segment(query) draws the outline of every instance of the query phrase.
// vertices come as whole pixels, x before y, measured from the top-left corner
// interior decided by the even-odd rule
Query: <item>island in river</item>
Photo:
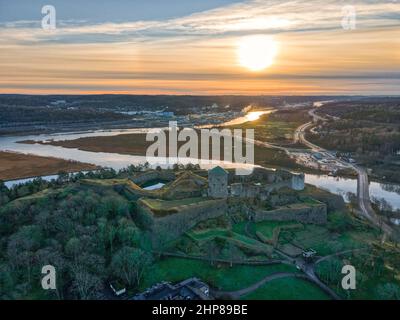
[[[55,174],[61,171],[68,172],[75,172],[80,171],[93,170],[97,168],[97,166],[90,164],[56,158],[22,154],[13,152],[0,152],[0,180],[10,180]]]

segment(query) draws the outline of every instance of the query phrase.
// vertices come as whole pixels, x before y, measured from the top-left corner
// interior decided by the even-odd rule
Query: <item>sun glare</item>
[[[258,120],[263,113],[264,112],[250,112],[250,113],[246,115],[246,116],[248,120],[249,121],[253,121]]]
[[[259,35],[255,35],[244,38],[240,40],[237,47],[237,51],[238,61],[240,65],[252,71],[261,71],[271,66],[274,62],[275,57],[277,53],[278,49],[277,43],[275,41],[271,36]]]

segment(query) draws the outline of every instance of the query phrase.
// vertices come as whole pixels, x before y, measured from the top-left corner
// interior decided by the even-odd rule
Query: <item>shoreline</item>
[[[83,151],[112,153],[124,155],[141,156],[145,156],[146,148],[153,143],[151,142],[145,142],[145,134],[141,133],[130,133],[126,134],[121,134],[110,136],[106,136],[84,137],[71,140],[61,140],[44,142],[43,140],[25,140],[17,141],[17,143],[28,144],[36,144],[57,146],[69,149],[77,149]],[[309,174],[325,176],[329,176],[329,172],[325,171],[319,171],[312,168],[301,166],[295,168],[276,164],[263,161],[263,156],[259,155],[259,159],[257,159],[257,153],[255,153],[255,165],[259,165],[277,169],[284,169],[292,171],[300,171],[304,173]],[[357,180],[357,175],[348,172],[344,172],[331,177]],[[396,185],[400,183],[394,181],[390,181],[374,178],[372,175],[370,181],[383,184],[391,184]],[[262,150],[275,151],[271,148],[261,147],[257,150]],[[126,144],[130,142],[135,141],[135,146],[130,146]],[[140,138],[139,140],[132,139],[133,136]],[[117,139],[123,140],[118,143]],[[178,142],[181,145],[185,142]],[[63,159],[61,158],[54,158],[55,159]]]
[[[89,171],[99,169],[99,167],[89,163],[85,163],[53,157],[46,157],[12,151],[0,151],[0,180],[5,181],[12,181],[25,179],[29,179],[52,175],[56,175],[61,171],[72,173],[83,171]]]

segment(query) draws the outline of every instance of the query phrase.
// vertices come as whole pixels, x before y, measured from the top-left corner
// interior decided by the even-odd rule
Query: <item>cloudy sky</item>
[[[244,0],[84,0],[0,0],[0,93],[121,93],[164,94],[400,94],[400,1],[313,0],[309,1]],[[43,5],[53,5],[56,10],[56,30],[42,29]],[[269,54],[268,50],[275,51],[269,67],[256,71],[249,67],[253,61],[262,63]],[[354,8],[356,16],[355,30],[346,18],[343,29],[343,17],[349,13],[349,9]],[[246,45],[244,63],[240,58],[239,49]],[[263,39],[271,39],[274,45],[262,45]],[[261,39],[255,42],[247,39]]]

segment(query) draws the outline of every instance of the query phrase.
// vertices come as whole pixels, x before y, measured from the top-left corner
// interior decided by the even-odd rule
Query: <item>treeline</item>
[[[372,174],[375,178],[388,180],[394,182],[400,182],[400,173],[398,169],[400,158],[400,98],[372,98],[359,101],[329,103],[321,107],[319,111],[322,114],[328,114],[337,118],[324,123],[320,123],[314,131],[315,134],[309,132],[307,136],[310,141],[327,149],[340,152],[351,153],[353,157],[361,164],[373,170]]]
[[[342,296],[342,298],[360,300],[358,299],[375,300],[400,300],[400,287],[393,273],[385,267],[387,260],[397,266],[398,264],[397,257],[381,248],[378,250],[372,247],[371,252],[361,250],[343,256],[333,257],[316,265],[316,272],[320,279],[326,283]],[[343,275],[341,273],[343,266],[350,263],[357,268],[356,276],[357,284],[357,290],[344,290],[342,286]]]
[[[13,201],[0,209],[0,252],[0,298],[6,299],[98,299],[107,295],[107,286],[110,281],[119,281],[133,289],[140,284],[143,271],[151,264],[152,256],[145,246],[144,233],[136,226],[132,204],[115,192],[85,189],[72,185],[32,200]],[[41,268],[46,265],[55,266],[57,290],[44,291],[41,287]]]
[[[36,106],[38,107],[0,105],[0,124],[9,126],[13,124],[43,124],[64,123],[69,122],[78,123],[82,122],[86,123],[102,121],[114,121],[131,119],[131,117],[123,114],[91,108],[81,109],[68,109],[56,107]]]
[[[58,177],[49,181],[39,178],[34,179],[28,182],[17,184],[10,188],[6,187],[4,182],[0,180],[0,206],[16,199],[34,194],[46,189],[55,189],[60,188],[69,183],[73,183],[85,178],[96,179],[94,178],[105,179],[109,179],[114,178],[120,175],[125,175],[142,170],[141,166],[131,166],[118,172],[112,169],[104,168],[94,171],[90,171],[85,173],[81,172],[75,174],[71,174],[61,171],[58,173]]]
[[[275,120],[289,122],[298,123],[300,124],[305,123],[309,121],[309,116],[307,112],[310,108],[306,107],[307,108],[303,108],[287,109],[279,110],[267,116],[271,120]]]
[[[133,290],[139,285],[144,272],[152,264],[151,243],[148,232],[147,220],[136,212],[134,203],[112,189],[101,189],[82,186],[76,182],[83,178],[114,178],[142,170],[147,166],[131,166],[118,172],[111,169],[84,174],[72,175],[61,173],[57,179],[47,182],[39,179],[7,189],[4,184],[0,182],[0,299],[95,299],[108,298],[111,293],[108,289],[111,281],[119,283]],[[43,290],[41,286],[42,275],[41,270],[44,265],[53,265],[56,270],[56,290]]]
[[[0,299],[108,299],[114,297],[108,285],[112,282],[129,289],[129,294],[133,295],[140,285],[143,275],[154,262],[153,250],[160,250],[166,245],[161,234],[158,241],[152,238],[149,231],[152,221],[136,208],[136,201],[126,197],[122,190],[111,188],[99,188],[78,184],[79,180],[86,178],[97,179],[123,178],[148,169],[148,164],[136,166],[132,165],[117,172],[112,169],[103,169],[87,173],[71,174],[60,172],[57,179],[50,181],[36,179],[30,182],[17,185],[9,189],[0,180]],[[43,290],[41,286],[42,274],[42,266],[51,265],[56,268],[56,290]],[[199,166],[189,165],[175,165],[173,170],[196,170]]]
[[[131,111],[167,109],[179,115],[186,115],[192,113],[199,113],[205,107],[216,104],[220,107],[221,111],[226,111],[225,106],[229,105],[232,110],[238,111],[247,106],[252,105],[256,107],[265,107],[269,106],[276,107],[286,103],[303,103],[327,99],[330,97],[282,96],[234,96],[230,95],[222,96],[195,96],[185,95],[181,96],[167,95],[48,95],[44,96],[30,95],[0,95],[0,116],[3,108],[10,107],[15,110],[21,108],[26,113],[31,110],[40,112],[41,109],[51,105],[57,101],[65,101],[65,103],[57,106],[57,108],[76,108],[81,110],[88,109],[92,112],[124,110],[127,108]]]
[[[307,133],[307,138],[314,143],[323,147],[329,150],[334,150],[343,153],[350,153],[352,158],[362,165],[372,169],[371,175],[375,178],[381,180],[386,180],[392,182],[400,182],[400,173],[399,169],[400,153],[400,131],[389,127],[377,127],[357,128],[358,121],[349,122],[345,123],[341,120],[325,125],[314,134]]]
[[[338,117],[344,120],[361,121],[363,120],[367,122],[380,123],[387,123],[400,125],[400,98],[370,98],[361,100],[353,101],[328,103],[321,107],[321,112]]]
[[[321,128],[317,129],[318,135],[310,135],[310,137],[316,144],[320,144],[328,149],[356,153],[360,155],[373,156],[379,155],[383,158],[385,156],[395,155],[400,149],[400,131],[398,127],[382,126],[373,126],[367,124],[363,121],[351,120],[337,120],[324,124]]]

